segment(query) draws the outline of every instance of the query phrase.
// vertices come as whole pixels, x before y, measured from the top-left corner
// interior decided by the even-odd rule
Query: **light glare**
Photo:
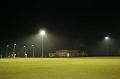
[[[32,46],[34,46],[33,44]]]
[[[106,39],[106,40],[110,38],[108,36],[104,38]]]
[[[45,35],[45,31],[43,29],[40,33],[41,35]]]

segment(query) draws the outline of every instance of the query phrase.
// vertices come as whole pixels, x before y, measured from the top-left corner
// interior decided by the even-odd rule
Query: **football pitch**
[[[120,79],[120,57],[87,57],[85,58],[18,58],[12,59],[14,58],[6,59],[0,59],[0,79]]]

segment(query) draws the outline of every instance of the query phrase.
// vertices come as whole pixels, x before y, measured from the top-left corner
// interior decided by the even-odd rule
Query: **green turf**
[[[25,58],[7,59],[0,59],[0,79],[120,79],[120,58],[107,58],[103,57],[105,58]]]

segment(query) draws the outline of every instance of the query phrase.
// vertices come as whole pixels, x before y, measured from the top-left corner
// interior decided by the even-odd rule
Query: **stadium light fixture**
[[[40,34],[42,37],[42,57],[43,59],[43,55],[44,53],[43,54],[44,50],[44,37],[46,33],[45,30],[41,30],[40,33]]]
[[[107,36],[106,35],[105,40],[111,39]]]
[[[33,58],[34,56],[34,45],[32,45],[32,46]]]

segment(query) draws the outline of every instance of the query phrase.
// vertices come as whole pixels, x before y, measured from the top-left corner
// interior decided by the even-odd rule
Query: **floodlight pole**
[[[44,50],[44,39],[45,31],[43,29],[40,33],[42,37],[42,59],[44,56],[44,52],[43,54]]]
[[[24,46],[25,50],[24,51],[26,55],[26,46]]]
[[[43,56],[44,49],[43,45],[44,39],[43,34],[42,37],[42,59],[44,55]]]
[[[0,56],[2,59],[2,47],[0,47]]]
[[[9,45],[6,45],[6,58],[8,55],[8,49]]]
[[[13,53],[13,58],[15,58],[15,52],[16,44],[14,44]]]
[[[108,41],[107,45],[108,43],[107,48],[108,55],[110,55],[110,43]],[[110,37],[106,36],[105,39],[107,41],[111,40],[110,39]]]
[[[34,56],[34,45],[32,45],[32,50],[33,48],[32,52],[33,50],[33,58]]]

